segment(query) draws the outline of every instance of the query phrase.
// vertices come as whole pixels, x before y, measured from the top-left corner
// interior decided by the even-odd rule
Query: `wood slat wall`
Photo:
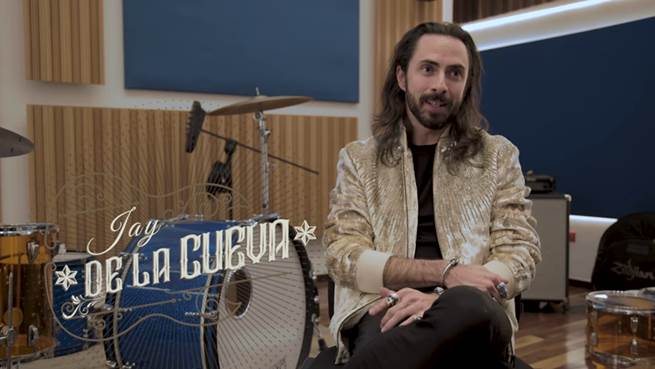
[[[549,2],[556,0],[505,0],[499,1],[477,0],[457,0],[453,2],[453,21],[457,23],[462,23],[469,22],[485,18],[510,12],[529,7]]]
[[[26,79],[33,80],[82,84],[104,84],[103,7],[103,0],[23,0],[26,64]]]
[[[420,23],[428,21],[440,21],[443,19],[442,14],[442,1],[432,1],[428,2],[424,1],[408,0],[376,0],[375,5],[375,27],[374,88],[375,98],[374,111],[377,113],[380,109],[380,99],[379,95],[385,80],[387,70],[396,44],[405,33],[410,29]]]
[[[215,160],[225,160],[224,141],[202,134],[194,152],[188,155],[184,150],[187,112],[173,111],[52,106],[28,106],[28,122],[35,146],[32,156],[33,219],[58,224],[61,229],[60,237],[71,250],[83,250],[88,240],[93,237],[105,248],[115,237],[108,229],[112,219],[137,204],[132,221],[145,221],[152,218],[167,218],[184,213],[190,214],[203,213],[207,218],[228,219],[227,195],[217,195],[217,201],[210,201],[205,192],[204,184]],[[271,131],[269,152],[318,171],[317,176],[271,158],[271,210],[290,220],[292,225],[300,225],[304,219],[317,227],[317,235],[322,234],[323,223],[328,213],[328,196],[335,183],[338,150],[357,136],[357,118],[279,115],[267,115],[267,124]],[[233,187],[239,195],[235,196],[234,219],[245,219],[261,211],[261,183],[259,154],[237,146],[233,159]],[[227,117],[207,117],[204,128],[254,147],[259,145],[258,131],[250,114]],[[184,188],[200,183],[192,191]],[[204,207],[218,205],[216,211]]]

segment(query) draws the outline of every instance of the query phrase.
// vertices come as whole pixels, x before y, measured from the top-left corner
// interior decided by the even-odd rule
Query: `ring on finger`
[[[422,319],[423,317],[423,315],[421,314],[415,314],[413,317],[414,321],[418,321]]]
[[[502,282],[496,286],[496,288],[501,298],[506,299],[508,296],[508,287],[506,283]]]
[[[400,297],[395,293],[391,293],[393,294],[388,295],[385,300],[387,305],[387,307],[391,307],[397,304],[400,299]]]

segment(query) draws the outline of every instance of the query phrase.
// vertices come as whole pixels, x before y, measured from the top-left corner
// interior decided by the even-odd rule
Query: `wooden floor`
[[[594,365],[585,361],[586,325],[587,324],[584,297],[589,291],[581,288],[570,288],[569,293],[569,306],[566,310],[561,306],[557,306],[545,312],[524,312],[521,318],[519,331],[517,335],[516,346],[517,355],[536,369],[563,369],[596,368]]]
[[[538,312],[524,312],[520,319],[520,328],[516,341],[517,356],[530,365],[535,369],[556,369],[603,368],[585,360],[586,326],[586,315],[584,297],[590,291],[577,287],[570,287],[569,292],[569,307],[565,310],[562,306],[550,305]],[[330,346],[334,341],[329,337],[328,325],[327,296],[327,281],[318,281],[321,311],[321,325],[320,332]],[[311,356],[315,356],[318,351],[315,344]]]

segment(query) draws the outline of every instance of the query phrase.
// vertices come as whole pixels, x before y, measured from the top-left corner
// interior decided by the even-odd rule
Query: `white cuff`
[[[378,294],[383,286],[383,275],[385,264],[392,254],[373,250],[365,250],[359,257],[357,262],[356,277],[356,284],[359,290],[365,292]]]

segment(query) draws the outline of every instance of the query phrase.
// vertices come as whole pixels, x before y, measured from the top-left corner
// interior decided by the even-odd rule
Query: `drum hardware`
[[[192,215],[188,214],[183,214],[161,221],[162,225],[175,225],[175,224],[187,221],[201,221],[205,220],[203,214],[196,214]]]
[[[266,214],[260,214],[255,216],[250,220],[244,223],[250,226],[263,222],[272,222],[278,219],[279,219],[279,215],[276,213],[270,213]]]
[[[258,125],[260,140],[260,152],[261,154],[260,167],[262,178],[262,214],[267,214],[269,211],[269,186],[268,145],[268,138],[270,134],[270,130],[266,128],[264,113],[265,110],[270,110],[298,104],[311,100],[309,97],[292,96],[282,97],[269,97],[261,95],[258,88],[256,88],[256,96],[251,100],[233,104],[213,111],[207,114],[213,116],[242,114],[251,113],[255,114],[254,118]]]
[[[312,100],[312,97],[300,96],[268,96],[260,94],[259,88],[256,88],[256,96],[248,100],[238,102],[212,111],[206,114],[212,116],[236,115],[242,114],[255,113],[287,107],[304,103]]]
[[[263,111],[260,110],[254,114],[258,124],[260,134],[261,156],[261,167],[263,187],[262,214],[267,214],[269,211],[269,177],[268,154],[268,138],[270,134],[270,130],[266,128]],[[257,89],[257,95],[259,95],[259,91]]]
[[[309,274],[314,286],[313,291],[314,296],[313,300],[315,313],[312,313],[311,317],[311,321],[313,325],[313,331],[318,343],[319,351],[324,351],[328,347],[325,339],[321,336],[320,329],[320,298],[317,286],[316,287],[317,276],[313,269],[311,269]]]
[[[234,219],[233,210],[233,203],[234,201],[232,191],[232,157],[236,149],[237,143],[234,139],[230,139],[225,142],[224,151],[227,157],[224,163],[219,160],[217,160],[214,164],[207,179],[207,183],[206,190],[209,195],[213,196],[217,193],[229,193],[230,195],[228,199],[228,219]]]
[[[31,241],[26,244],[26,251],[28,258],[30,264],[32,264],[38,255],[39,251],[39,245],[36,241]]]
[[[35,346],[36,341],[39,339],[39,332],[37,327],[33,325],[29,325],[28,329],[27,342],[28,346],[32,347]]]
[[[224,163],[218,160],[214,163],[213,167],[207,179],[207,184],[206,192],[214,196],[217,193],[231,192],[232,180],[232,174],[231,167],[232,157],[235,151],[237,145],[235,140],[230,139],[225,142],[224,151],[227,157]]]
[[[655,287],[648,287],[640,290],[640,291],[642,294],[655,299]]]
[[[4,128],[0,128],[0,158],[16,156],[26,154],[32,151],[34,147],[33,143],[28,139],[22,136]]]
[[[236,144],[261,153],[260,168],[262,179],[262,214],[267,214],[270,212],[269,205],[269,166],[268,161],[269,157],[277,159],[305,170],[318,175],[318,172],[312,170],[291,162],[268,154],[268,138],[271,132],[266,126],[264,111],[286,107],[303,103],[311,100],[311,97],[297,96],[285,96],[269,97],[264,95],[260,95],[259,89],[256,87],[256,96],[248,100],[229,105],[212,111],[207,113],[203,110],[199,102],[194,101],[189,116],[186,146],[186,151],[190,153],[194,150],[197,142],[197,138],[200,132],[209,134],[211,136],[227,140],[228,139],[201,128],[206,115],[213,116],[221,116],[254,113],[254,119],[258,126],[260,141],[260,146],[259,150],[244,145],[233,140]]]
[[[0,332],[0,342],[4,342],[7,349],[6,350],[7,354],[6,363],[8,369],[11,369],[12,365],[12,350],[16,342],[16,333],[14,329],[13,320],[13,313],[8,313],[7,325],[3,327],[2,332]],[[8,288],[8,304],[7,302],[8,311],[10,312],[13,311],[13,283],[14,281],[13,272],[10,272],[8,278],[7,282]]]
[[[13,363],[29,361],[51,353],[56,344],[53,334],[53,318],[49,301],[49,289],[46,284],[52,280],[50,276],[51,270],[47,267],[50,263],[55,243],[51,243],[58,228],[54,224],[36,223],[17,225],[0,225],[0,280],[9,287],[5,296],[5,289],[0,297],[2,321],[7,325],[2,328],[2,341],[5,345],[0,345],[0,361],[9,365]]]
[[[184,315],[190,317],[199,317],[210,320],[214,320],[218,319],[218,312],[216,311],[212,311],[210,312],[203,312],[205,313],[197,312],[185,312]]]
[[[106,364],[107,368],[112,369],[133,369],[135,363],[131,363],[127,362],[123,364],[119,367],[117,363],[115,361],[107,360],[105,364]]]
[[[301,165],[275,155],[269,154],[268,157],[284,163],[295,167],[318,176],[319,172],[310,168]],[[208,135],[208,136],[227,141],[232,139],[227,137],[226,137],[208,130],[202,129],[201,128],[200,132]],[[259,149],[243,144],[238,141],[235,141],[238,146],[257,153],[261,154],[261,151]]]
[[[590,293],[586,296],[588,322],[587,327],[587,335],[586,356],[593,361],[612,368],[622,368],[640,364],[650,365],[655,364],[655,332],[652,327],[655,322],[655,299],[652,295],[644,294],[642,290],[631,290],[629,291],[598,291]]]
[[[52,246],[52,250],[53,248],[54,255],[61,255],[66,254],[67,250],[66,248],[66,244],[62,242],[58,241],[53,241]]]
[[[122,260],[124,261],[127,259],[131,259],[133,254],[129,252],[121,251],[123,252],[119,252],[119,256],[124,259]],[[146,256],[142,254],[139,254],[138,257],[139,261],[144,261],[146,258]]]

